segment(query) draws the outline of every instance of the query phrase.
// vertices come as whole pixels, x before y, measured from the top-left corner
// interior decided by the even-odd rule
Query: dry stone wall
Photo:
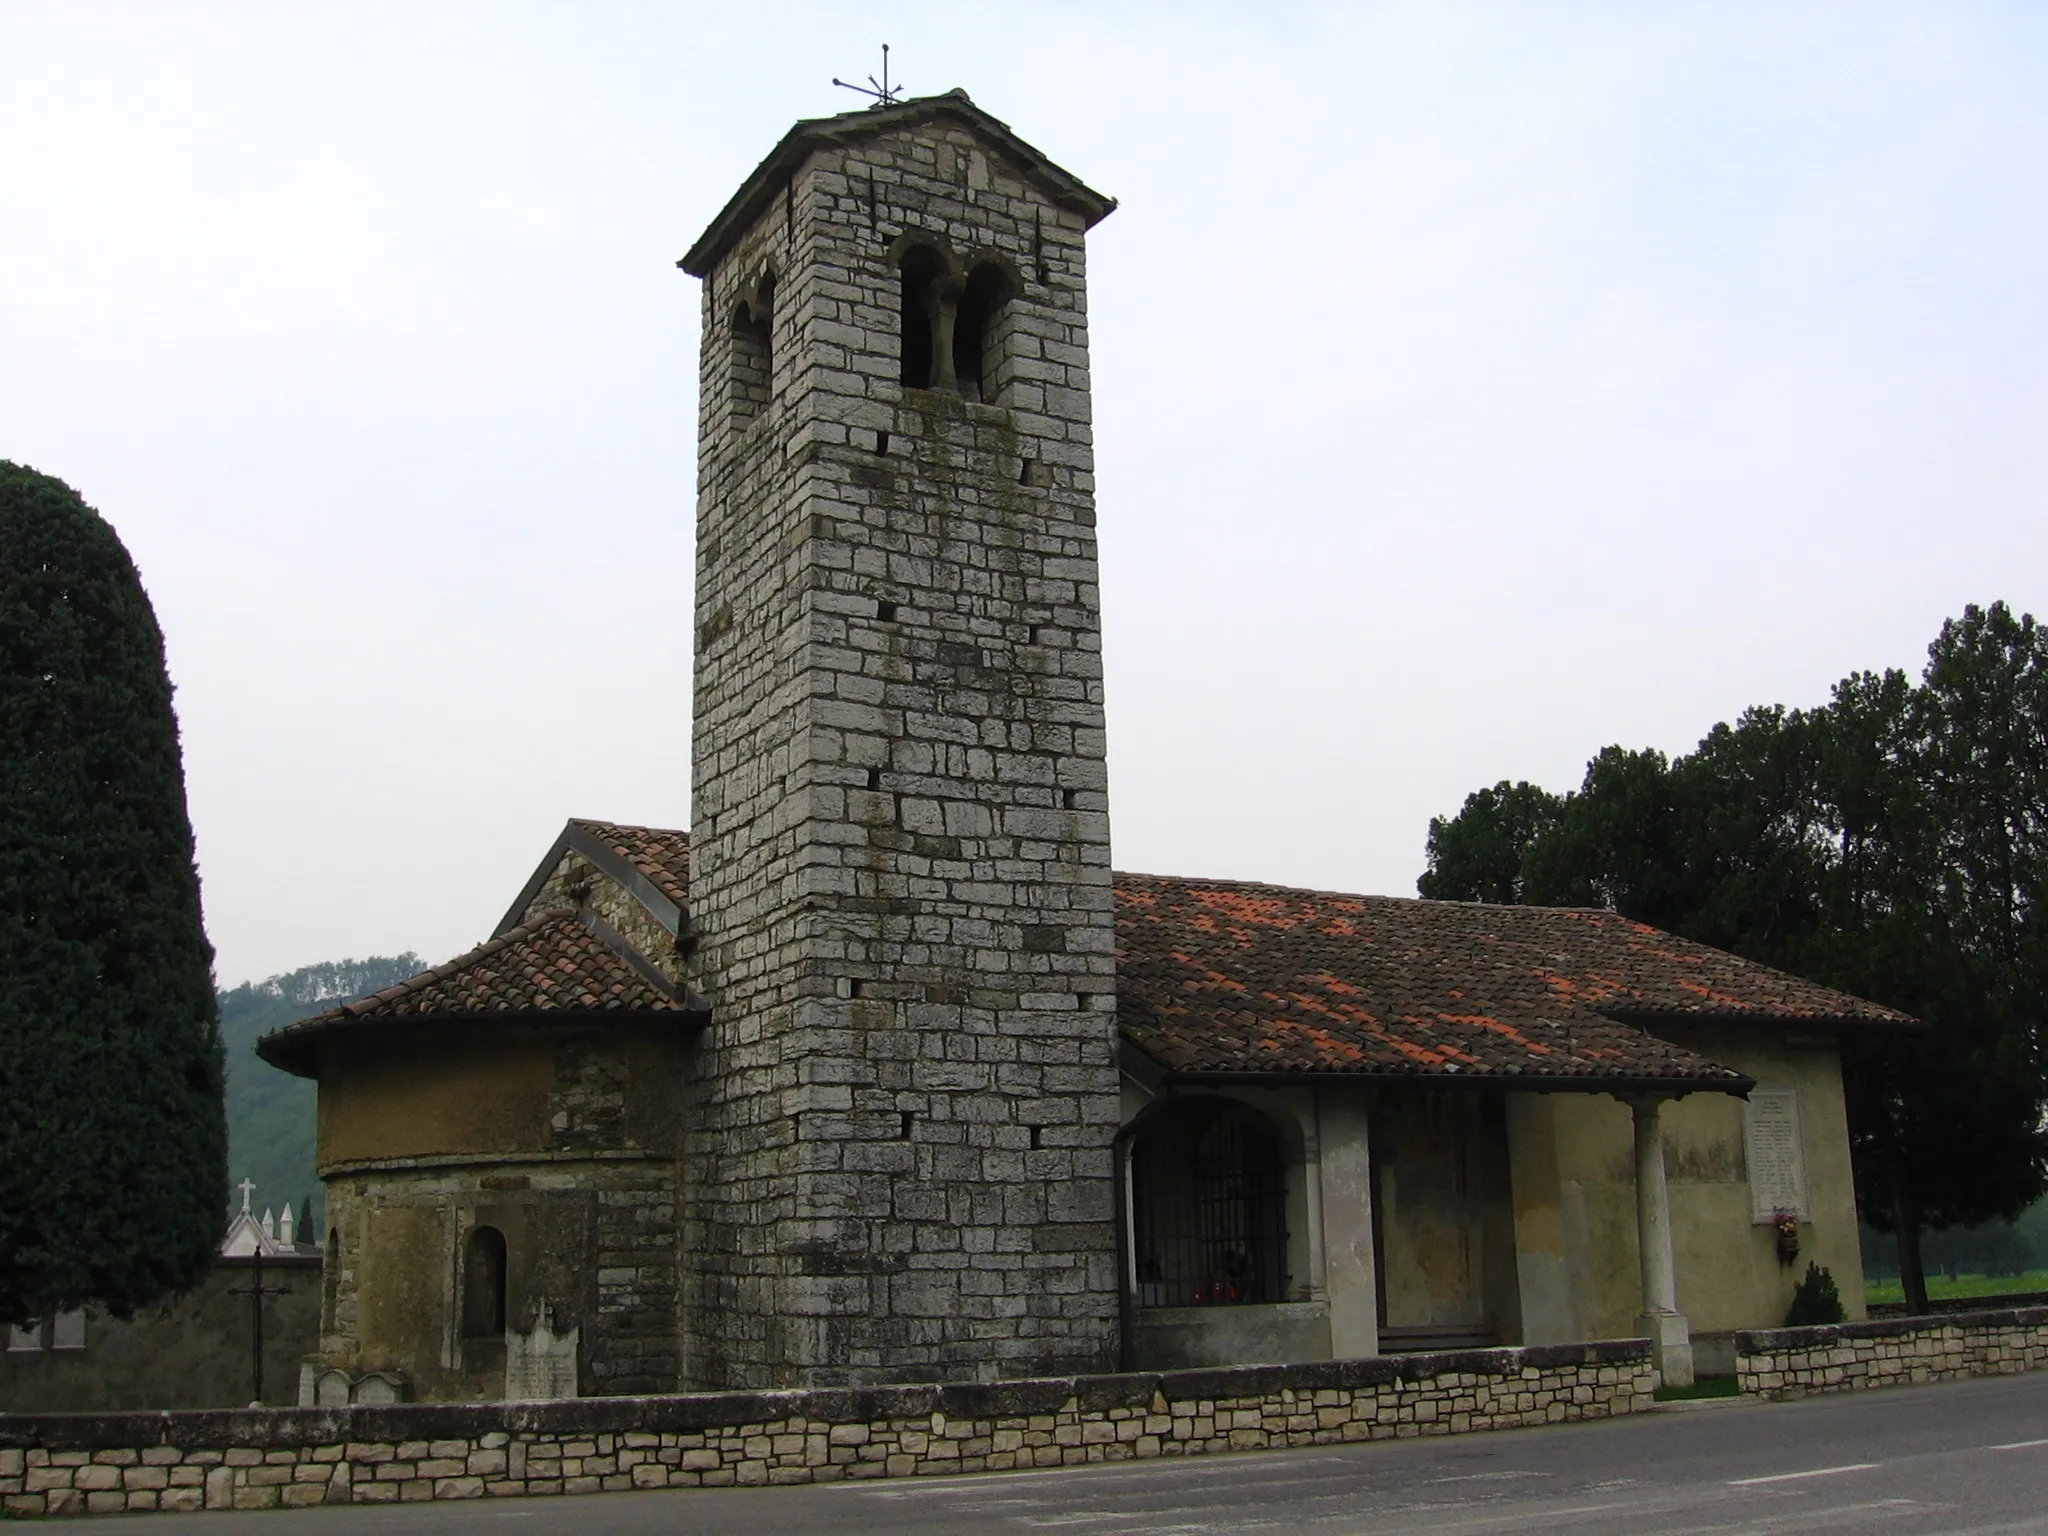
[[[781,1484],[1006,1470],[1321,1445],[1595,1419],[1648,1409],[1655,1381],[1646,1341],[1635,1340],[1309,1364],[968,1385],[741,1393],[523,1404],[94,1415],[0,1416],[0,1508],[17,1517],[578,1494],[635,1489]]]
[[[1814,1394],[2021,1372],[2048,1367],[2048,1306],[1848,1323],[1832,1326],[1738,1332],[1735,1337],[1738,1380],[1744,1392],[1770,1399],[1794,1399]]]
[[[815,151],[704,281],[697,565],[691,984],[712,1002],[688,1206],[690,1382],[749,1387],[1012,1377],[1108,1367],[1116,1331],[1110,1150],[1117,1126],[1113,941],[1081,216],[1053,202],[961,123],[939,116]],[[998,261],[1019,285],[988,335],[986,403],[903,383],[903,250],[920,242],[960,262]]]

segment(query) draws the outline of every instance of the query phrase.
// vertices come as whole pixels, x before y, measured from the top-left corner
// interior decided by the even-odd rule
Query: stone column
[[[1303,1128],[1303,1174],[1308,1286],[1308,1298],[1313,1301],[1327,1301],[1320,1134],[1312,1105]]]
[[[1654,1358],[1661,1386],[1689,1387],[1695,1379],[1688,1321],[1676,1308],[1675,1279],[1660,1114],[1662,1099],[1648,1097],[1632,1101],[1635,1140],[1637,1216],[1643,1304],[1637,1330],[1652,1341]]]
[[[1324,1284],[1327,1295],[1332,1358],[1370,1357],[1378,1353],[1377,1299],[1372,1233],[1372,1166],[1368,1148],[1367,1115],[1363,1103],[1346,1104],[1332,1095],[1324,1097],[1319,1109],[1320,1185],[1323,1216]]]

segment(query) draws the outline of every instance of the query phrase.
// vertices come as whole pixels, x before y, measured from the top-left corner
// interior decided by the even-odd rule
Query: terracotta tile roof
[[[308,1065],[311,1039],[339,1027],[415,1018],[465,1018],[539,1014],[642,1013],[683,1014],[693,1006],[624,954],[618,940],[572,910],[545,912],[458,957],[364,999],[339,1005],[265,1036],[256,1047],[266,1060],[292,1071]]]
[[[572,818],[569,824],[596,839],[644,875],[677,906],[687,910],[689,881],[689,835],[684,831],[618,824],[583,818]]]
[[[1687,1080],[1714,1086],[1745,1086],[1743,1075],[1655,1038],[1626,1021],[1666,1018],[1908,1024],[1905,1016],[1603,911],[1482,905],[1332,894],[1244,883],[1117,874],[1119,1020],[1124,1037],[1163,1068],[1174,1071]]]

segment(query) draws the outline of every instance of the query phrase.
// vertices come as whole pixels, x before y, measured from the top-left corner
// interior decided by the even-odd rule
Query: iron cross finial
[[[877,108],[896,104],[903,88],[899,85],[892,86],[889,79],[889,46],[885,42],[882,46],[883,61],[880,81],[870,74],[866,86],[834,78],[832,82],[835,86],[852,90],[871,98],[871,107]]]

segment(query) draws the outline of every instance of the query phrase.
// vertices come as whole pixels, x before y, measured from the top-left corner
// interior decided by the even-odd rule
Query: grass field
[[[1944,1275],[1929,1274],[1927,1283],[1929,1299],[1992,1297],[2048,1291],[2048,1270],[2032,1270],[2020,1275],[1998,1276],[1962,1275],[1952,1280]],[[1866,1301],[1870,1304],[1903,1302],[1901,1283],[1895,1279],[1871,1280],[1866,1283]]]

